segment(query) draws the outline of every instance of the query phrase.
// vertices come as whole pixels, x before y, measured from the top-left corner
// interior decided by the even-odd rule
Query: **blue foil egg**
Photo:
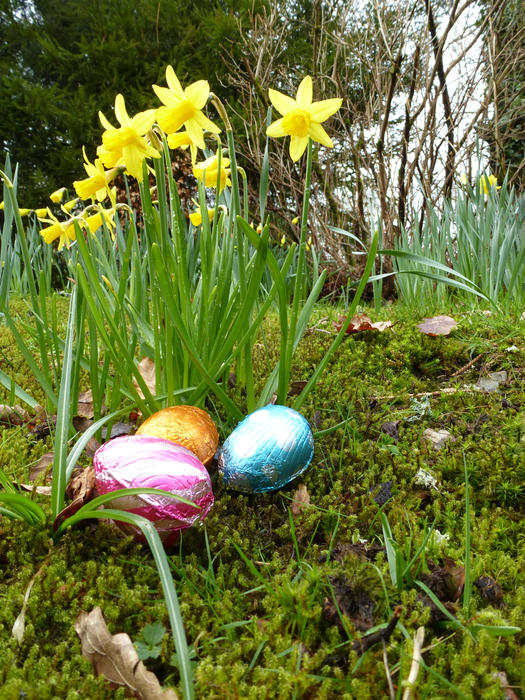
[[[226,486],[243,492],[258,493],[277,490],[288,484],[305,470],[312,459],[314,448],[313,434],[308,421],[297,411],[281,405],[268,405],[248,415],[233,431],[223,445],[219,461],[219,471]]]

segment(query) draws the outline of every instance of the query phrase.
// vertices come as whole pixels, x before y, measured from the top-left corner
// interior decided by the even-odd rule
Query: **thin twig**
[[[414,644],[413,649],[412,662],[408,677],[405,683],[406,687],[402,700],[411,700],[419,672],[422,655],[421,649],[423,645],[425,632],[424,627],[419,627],[414,638]]]
[[[482,356],[482,353],[474,358],[464,366],[451,375],[451,377],[455,377],[461,374],[467,370],[479,360]]]
[[[382,641],[383,651],[383,657],[386,675],[390,693],[391,700],[395,700],[395,693],[388,663],[387,650],[385,639],[383,637]]]

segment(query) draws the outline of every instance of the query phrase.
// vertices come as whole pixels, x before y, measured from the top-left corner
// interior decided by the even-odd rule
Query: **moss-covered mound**
[[[522,516],[525,492],[525,324],[515,319],[500,319],[475,312],[453,312],[459,327],[446,337],[429,337],[419,332],[415,312],[394,306],[382,310],[381,319],[394,321],[391,331],[359,333],[345,340],[303,411],[317,433],[313,463],[297,482],[277,493],[251,496],[225,490],[212,467],[216,503],[204,526],[187,532],[169,557],[193,656],[197,698],[372,698],[401,696],[411,666],[414,634],[424,626],[423,665],[417,679],[417,698],[502,698],[505,683],[516,689],[524,679],[519,635],[505,627],[524,627],[525,596]],[[111,633],[126,632],[136,642],[149,622],[169,625],[157,573],[148,549],[101,523],[74,530],[54,546],[47,528],[34,528],[0,517],[0,698],[117,698],[125,695],[93,675],[91,664],[83,658],[73,624],[79,613],[100,605]],[[0,466],[19,482],[26,482],[31,464],[52,447],[52,435],[41,441],[24,426],[0,425]],[[300,343],[292,380],[306,380],[330,342],[335,310],[320,309],[315,329]],[[0,328],[0,367],[27,390],[39,394],[6,328]],[[166,633],[159,646],[159,657],[145,662],[164,685],[178,685],[171,635]],[[268,325],[253,352],[262,383],[278,353],[278,323]],[[24,639],[19,644],[10,633],[31,580],[35,579],[26,603]],[[446,431],[441,448],[434,447],[427,430]],[[396,548],[407,564],[397,571],[388,564]],[[503,371],[484,389],[478,380]],[[471,549],[470,562],[465,559],[467,522]],[[464,606],[464,585],[472,592],[469,610]],[[465,474],[469,483],[470,506],[467,520]],[[231,390],[242,406],[242,387]],[[2,393],[0,403],[8,402],[9,392]],[[387,634],[375,629],[390,623]]]

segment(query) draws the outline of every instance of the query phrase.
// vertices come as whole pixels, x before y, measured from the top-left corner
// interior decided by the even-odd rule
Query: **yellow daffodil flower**
[[[197,227],[202,224],[202,218],[201,213],[199,209],[194,212],[190,213],[189,216],[190,220],[194,227]],[[211,224],[214,217],[215,211],[214,209],[207,209],[208,217]]]
[[[84,165],[88,178],[74,181],[73,184],[75,191],[82,200],[95,199],[102,202],[108,195],[108,184],[115,175],[118,169],[114,168],[105,172],[102,161],[98,158],[92,163],[88,160],[84,147],[83,152],[85,162]]]
[[[20,208],[19,211],[20,216],[23,217],[27,216],[34,210],[25,208]]]
[[[99,111],[99,118],[105,130],[102,136],[102,145],[98,147],[97,154],[104,165],[108,168],[124,165],[127,173],[133,176],[141,183],[143,177],[142,165],[146,157],[160,158],[160,153],[149,145],[144,136],[151,128],[155,120],[155,110],[151,109],[137,114],[131,119],[128,114],[125,105],[124,97],[119,93],[115,100],[115,115],[121,127],[116,128],[107,120],[103,113]]]
[[[65,186],[55,191],[50,195],[50,198],[53,203],[58,203],[62,200],[66,190]]]
[[[88,229],[93,235],[103,224],[103,219],[111,230],[115,225],[113,219],[114,209],[107,210],[102,209],[89,216],[85,217],[84,212],[78,216],[73,217],[63,222],[58,221],[54,216],[50,219],[51,225],[41,230],[40,233],[48,245],[58,238],[59,239],[58,250],[60,251],[65,244],[68,249],[71,242],[76,240],[75,222],[78,222],[81,228]]]
[[[49,216],[49,210],[46,206],[46,208],[39,208],[35,210],[35,213],[38,219],[43,219],[48,216]]]
[[[70,200],[62,205],[63,210],[67,213],[70,213],[74,208],[80,199],[76,198],[72,200]]]
[[[153,85],[153,89],[163,105],[157,109],[157,121],[162,130],[168,135],[178,131],[184,125],[192,141],[201,149],[205,148],[203,133],[204,129],[213,133],[220,133],[220,129],[202,113],[210,94],[210,89],[207,81],[201,80],[195,82],[183,89],[171,65],[166,68],[166,80],[169,88]]]
[[[197,156],[197,144],[191,137],[188,131],[181,131],[176,133],[168,134],[167,139],[168,145],[171,149],[180,148],[184,149],[190,147],[191,158],[193,166],[195,164]]]
[[[4,210],[4,201],[1,201],[0,204],[0,211],[3,210]]]
[[[269,89],[269,96],[273,105],[283,117],[272,123],[267,129],[267,136],[276,137],[291,136],[289,151],[293,161],[299,160],[307,146],[309,138],[328,147],[333,147],[333,143],[321,124],[340,109],[342,98],[335,98],[312,103],[312,97],[313,89],[311,76],[306,76],[300,83],[295,100],[273,89]]]
[[[313,238],[309,237],[306,242],[306,251],[309,251],[311,248],[312,243],[312,239]]]
[[[57,220],[51,225],[41,230],[41,234],[45,242],[49,244],[58,238],[59,239],[58,250],[62,249],[65,244],[69,249],[70,242],[76,240],[76,234],[74,224],[75,219],[70,219],[64,222],[60,222]]]
[[[286,238],[285,235],[283,235],[280,241],[280,246],[282,247],[284,246],[286,242]]]
[[[498,190],[502,187],[497,185],[497,177],[493,175],[488,176],[481,176],[479,183],[479,188],[480,194],[484,194],[488,195],[490,190],[494,187]]]
[[[299,218],[297,216],[292,219],[292,225],[297,225],[299,220]]]
[[[219,194],[223,190],[225,186],[231,186],[230,176],[231,172],[228,168],[230,164],[230,160],[223,157],[221,163],[220,174],[218,170],[218,156],[216,154],[204,161],[196,164],[193,169],[193,173],[197,180],[202,182],[207,187],[218,188]]]
[[[256,229],[256,233],[260,235],[261,235],[262,231],[263,231],[263,227],[261,223],[259,223]]]

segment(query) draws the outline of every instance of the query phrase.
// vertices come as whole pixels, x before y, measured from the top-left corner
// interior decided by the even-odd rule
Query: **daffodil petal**
[[[217,134],[221,132],[221,130],[215,123],[205,116],[202,112],[198,112],[193,119],[199,124],[199,126],[203,129],[208,131],[212,133],[217,133]]]
[[[168,85],[176,94],[180,99],[184,99],[185,95],[181,85],[174,71],[173,66],[169,65],[166,70],[166,80]]]
[[[144,158],[142,154],[135,147],[125,146],[122,151],[124,160],[126,167],[126,171],[133,176],[140,182],[143,180],[142,165]]]
[[[194,107],[200,110],[204,107],[208,99],[210,92],[209,82],[205,80],[199,80],[188,86],[185,91],[186,96],[192,103]]]
[[[315,122],[311,122],[309,129],[309,135],[312,140],[318,142],[327,147],[333,147],[333,143],[331,139],[323,127],[319,124]]]
[[[342,98],[333,98],[313,103],[309,108],[312,121],[320,123],[324,121],[338,111],[342,103]]]
[[[152,85],[153,90],[161,102],[165,105],[169,107],[174,106],[177,101],[173,94],[173,91],[168,88],[156,85]]]
[[[281,118],[271,124],[266,130],[266,134],[271,137],[282,137],[286,135],[286,133],[282,127],[282,123],[283,119]]]
[[[303,108],[311,106],[312,100],[313,88],[312,79],[310,76],[306,76],[301,82],[298,89],[297,93],[296,100],[298,106]]]
[[[143,135],[149,131],[155,121],[156,113],[156,109],[151,109],[139,113],[135,115],[131,121],[131,126],[138,134]]]
[[[269,98],[273,105],[280,114],[284,115],[291,110],[297,108],[296,101],[292,98],[276,90],[269,88]]]
[[[121,126],[126,126],[130,123],[130,119],[126,109],[123,95],[119,93],[115,99],[115,114]]]
[[[112,125],[100,110],[98,113],[99,119],[102,125],[106,130],[115,128]]]
[[[295,162],[300,159],[304,152],[307,146],[308,142],[308,136],[303,137],[299,136],[291,136],[289,151],[291,159]]]
[[[197,124],[195,119],[189,119],[185,124],[186,130],[192,142],[193,142],[200,148],[204,150],[205,146],[203,135],[202,128]]]

